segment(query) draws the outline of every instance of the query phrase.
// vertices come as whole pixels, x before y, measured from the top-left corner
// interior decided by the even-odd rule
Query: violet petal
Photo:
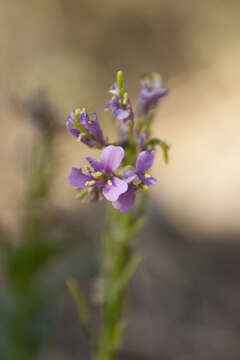
[[[148,176],[146,177],[143,173],[139,173],[138,175],[143,185],[150,186],[157,184],[157,179],[156,179],[153,177],[152,176],[148,177]]]
[[[116,177],[114,177],[110,180],[112,184],[110,185],[108,182],[104,185],[103,190],[103,194],[106,199],[110,201],[116,201],[119,197],[119,196],[127,191],[128,187],[127,183],[124,181]]]
[[[88,181],[92,180],[92,177],[89,175],[83,174],[82,170],[81,169],[73,168],[71,170],[70,176],[69,174],[68,180],[71,185],[75,187],[83,188],[87,188],[86,184],[85,186],[86,181]]]
[[[160,98],[164,96],[168,93],[168,89],[162,87],[162,86],[161,82],[154,82],[151,87],[148,86],[146,81],[142,81],[142,86],[141,93],[139,99],[137,111],[138,115],[142,115],[141,114],[145,115],[149,112],[152,107],[156,105]]]
[[[139,172],[147,170],[152,166],[155,158],[155,151],[153,150],[151,151],[142,151],[139,155],[137,159],[136,168],[137,172]]]
[[[131,210],[134,205],[135,199],[135,187],[132,185],[130,185],[127,192],[124,193],[119,196],[118,200],[112,202],[113,207],[119,210],[123,213],[125,213]]]
[[[135,171],[136,170],[130,170],[132,171],[125,172],[123,175],[123,180],[129,184],[130,183],[137,177],[137,175]]]
[[[100,162],[103,170],[110,173],[114,172],[120,165],[124,157],[124,150],[122,147],[118,146],[108,145],[101,153],[100,158]]]
[[[100,162],[99,162],[93,158],[91,157],[87,157],[86,159],[94,170],[95,171],[101,171],[102,169]]]
[[[69,132],[74,136],[78,138],[80,134],[80,132],[75,126],[75,128],[70,125],[68,121],[65,123],[65,125],[66,127]]]
[[[90,112],[88,113],[84,112],[79,115],[79,118],[80,124],[97,140],[95,141],[101,145],[105,144],[104,143],[104,139],[101,127],[100,127],[97,115],[95,112]],[[90,118],[90,116],[93,116],[93,118]]]

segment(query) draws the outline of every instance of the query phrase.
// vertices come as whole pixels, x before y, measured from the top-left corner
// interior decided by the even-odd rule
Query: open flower
[[[116,201],[120,195],[124,193],[128,190],[128,186],[127,182],[114,175],[114,173],[120,165],[124,157],[124,151],[122,147],[118,146],[108,145],[101,153],[100,158],[100,162],[99,162],[91,157],[87,157],[86,159],[92,167],[88,168],[86,173],[83,173],[82,169],[72,168],[71,173],[69,177],[69,182],[72,186],[84,189],[89,189],[90,192],[94,191],[95,193],[100,191],[107,200],[112,201]]]
[[[85,110],[81,111],[78,109],[76,110],[72,110],[68,118],[66,123],[66,127],[72,135],[76,137],[82,142],[87,145],[91,147],[102,147],[104,144],[104,139],[103,135],[102,130],[99,124],[97,114],[94,112],[86,112]]]
[[[137,159],[135,173],[138,177],[141,182],[141,184],[148,186],[154,185],[158,182],[157,181],[154,177],[150,176],[146,171],[150,169],[152,166],[155,159],[155,151],[153,150],[151,151],[142,151],[139,155]]]
[[[142,87],[139,99],[137,111],[137,114],[146,116],[152,108],[156,105],[160,98],[164,96],[168,93],[168,89],[162,87],[162,83],[160,75],[157,73],[151,73],[147,75],[146,75],[142,81]]]
[[[154,150],[150,151],[142,151],[138,156],[135,169],[125,173],[123,177],[124,181],[128,183],[128,190],[124,194],[120,195],[118,199],[111,204],[117,209],[124,213],[130,211],[134,205],[135,200],[136,192],[139,188],[146,188],[157,183],[157,180],[146,172],[146,171],[150,169],[153,164],[155,157],[155,151]]]
[[[155,152],[154,150],[150,151],[145,150],[147,151],[142,151],[138,156],[136,164],[136,168],[125,173],[123,177],[125,182],[129,183],[133,181],[137,178],[138,178],[138,184],[149,186],[153,185],[157,183],[157,180],[146,172],[148,170],[151,168],[155,159]]]
[[[129,98],[128,99],[128,95],[125,91],[124,96],[123,103],[121,103],[121,100],[118,85],[116,81],[111,87],[109,91],[112,95],[112,99],[106,104],[105,109],[109,109],[110,108],[112,109],[112,113],[115,118],[119,120],[122,120],[125,124],[128,120],[133,121],[134,116],[132,109]]]

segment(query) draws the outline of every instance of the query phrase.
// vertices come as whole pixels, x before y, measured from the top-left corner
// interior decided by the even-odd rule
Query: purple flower
[[[124,193],[128,190],[128,186],[127,182],[121,179],[114,175],[114,173],[121,163],[124,157],[124,151],[122,147],[117,146],[109,145],[101,152],[100,158],[100,162],[90,157],[86,158],[90,165],[92,169],[89,168],[86,173],[83,173],[82,169],[72,168],[71,173],[69,177],[69,182],[72,186],[85,189],[89,188],[91,193],[93,190],[95,193],[101,191],[106,199],[110,201],[116,201],[120,195]],[[96,195],[93,197],[96,198]]]
[[[153,164],[155,157],[155,151],[153,150],[151,151],[144,151],[139,154],[136,165],[136,169],[130,171],[124,175],[123,180],[129,184],[127,192],[121,194],[117,200],[112,202],[112,205],[117,209],[124,213],[130,211],[134,205],[136,193],[136,189],[143,187],[148,187],[157,183],[157,180],[145,172],[150,169]]]
[[[84,110],[80,112],[80,110],[72,110],[68,118],[66,123],[66,127],[72,135],[76,137],[85,144],[91,147],[102,147],[104,144],[104,139],[102,131],[98,121],[97,113],[93,112],[88,112],[88,113]]]
[[[152,166],[155,159],[155,151],[153,150],[151,151],[143,151],[138,155],[136,166],[135,173],[138,177],[143,185],[149,186],[157,184],[157,180],[153,177],[149,175],[149,174],[145,172],[150,169]]]
[[[111,100],[106,104],[105,109],[109,109],[110,108],[112,109],[112,113],[115,118],[126,123],[128,120],[133,121],[134,117],[132,109],[128,95],[125,91],[124,95],[123,104],[121,104],[121,100],[118,85],[116,81],[111,87],[109,92],[113,95]]]
[[[164,96],[168,93],[168,89],[162,87],[162,84],[160,76],[158,73],[151,73],[148,75],[146,75],[142,81],[142,87],[139,99],[137,111],[137,114],[146,116],[152,108],[156,105],[160,98]]]

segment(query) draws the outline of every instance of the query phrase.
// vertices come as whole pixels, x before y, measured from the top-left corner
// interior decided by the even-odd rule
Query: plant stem
[[[136,266],[131,262],[133,258],[131,255],[131,245],[130,240],[139,230],[139,222],[133,218],[133,213],[122,214],[113,208],[111,204],[107,208],[107,220],[103,242],[103,256],[102,281],[102,324],[98,346],[93,360],[115,360],[117,355],[117,351],[121,345],[124,327],[123,314],[125,302],[126,287]]]

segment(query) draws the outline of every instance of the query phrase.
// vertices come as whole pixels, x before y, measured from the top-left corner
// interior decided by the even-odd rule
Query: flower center
[[[85,186],[91,186],[95,184],[97,182],[94,180],[89,180],[91,181],[87,181],[85,182]]]
[[[91,174],[94,179],[100,179],[103,175],[104,174],[100,171],[96,171],[98,172],[94,172]]]

